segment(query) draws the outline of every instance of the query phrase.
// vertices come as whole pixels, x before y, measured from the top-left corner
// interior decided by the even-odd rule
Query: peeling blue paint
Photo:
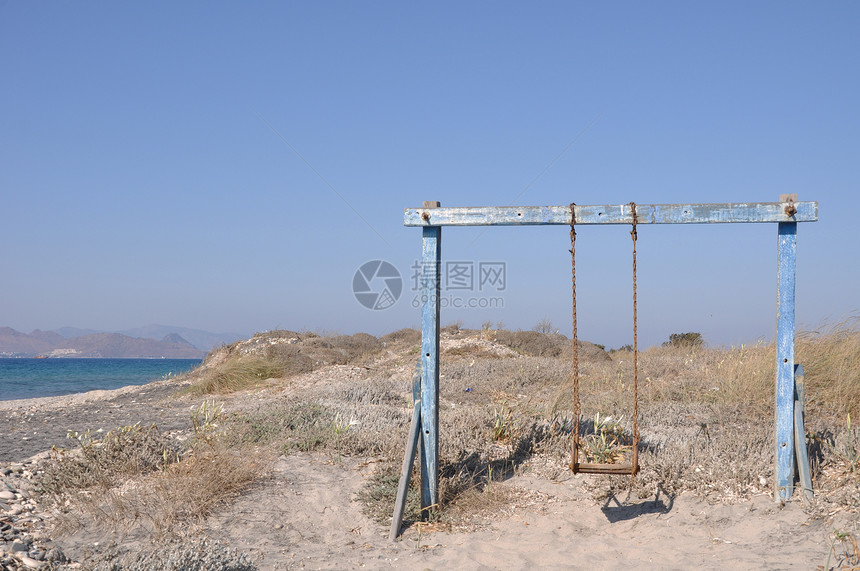
[[[422,296],[422,343],[421,366],[422,373],[421,392],[421,500],[422,510],[438,505],[438,430],[440,307],[441,245],[441,227],[424,227],[423,232]]]
[[[818,202],[791,202],[796,211],[792,216],[785,212],[790,203],[774,202],[767,203],[681,204],[636,204],[637,224],[722,223],[798,222],[816,221],[818,216]],[[496,225],[570,225],[570,206],[487,207],[419,208],[406,208],[404,215],[404,226],[473,226]],[[632,212],[629,204],[619,205],[575,206],[576,224],[632,224]]]
[[[776,366],[776,482],[778,498],[784,501],[789,499],[793,492],[793,480],[795,455],[794,446],[794,400],[795,386],[794,381],[795,305],[796,232],[797,223],[778,223],[778,280],[777,303]]]

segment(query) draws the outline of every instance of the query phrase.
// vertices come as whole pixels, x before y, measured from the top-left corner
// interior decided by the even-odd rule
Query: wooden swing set
[[[572,203],[570,207],[570,238],[572,301],[572,350],[573,422],[570,469],[574,474],[635,475],[639,472],[638,456],[639,436],[638,417],[638,325],[637,302],[637,265],[636,250],[638,217],[635,203],[631,202],[629,206],[631,210],[632,224],[631,234],[633,246],[632,250],[633,262],[633,383],[633,426],[630,463],[579,463],[579,456],[582,444],[580,425],[581,410],[577,320],[576,287],[576,263],[575,250],[576,234],[575,230],[576,218],[576,206]]]
[[[414,408],[390,534],[392,541],[399,535],[412,464],[418,454],[420,469],[421,509],[426,512],[438,504],[438,431],[441,263],[441,227],[449,226],[570,225],[573,363],[572,372],[574,425],[572,431],[570,468],[574,473],[635,476],[639,470],[637,284],[636,252],[637,226],[641,224],[736,223],[778,223],[775,446],[776,502],[784,502],[793,495],[795,469],[799,474],[804,496],[811,497],[812,490],[803,425],[803,369],[794,363],[796,236],[798,222],[815,222],[818,217],[818,202],[797,202],[797,195],[785,194],[779,202],[761,203],[692,204],[637,204],[590,206],[498,207],[442,208],[438,202],[424,202],[423,207],[405,209],[404,226],[422,227],[422,342],[414,393]],[[619,464],[580,462],[581,437],[579,372],[576,303],[575,225],[630,224],[633,247],[633,428],[630,460]]]

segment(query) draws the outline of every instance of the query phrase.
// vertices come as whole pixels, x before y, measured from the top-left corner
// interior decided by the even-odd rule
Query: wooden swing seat
[[[638,465],[630,464],[610,464],[588,463],[578,463],[570,466],[573,473],[611,475],[636,475],[639,470]]]

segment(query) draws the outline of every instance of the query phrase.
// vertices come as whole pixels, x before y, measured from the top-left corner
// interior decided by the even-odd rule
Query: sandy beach
[[[346,568],[439,569],[527,569],[531,568],[610,569],[812,569],[827,561],[830,531],[852,524],[853,515],[837,513],[827,520],[811,520],[798,500],[779,507],[768,493],[734,504],[712,504],[686,494],[639,499],[614,496],[603,503],[595,502],[582,484],[595,476],[577,475],[556,482],[524,476],[498,483],[532,497],[511,513],[487,514],[477,531],[450,531],[429,524],[423,529],[409,528],[396,543],[388,540],[388,529],[368,518],[354,498],[375,469],[373,458],[347,458],[337,465],[329,456],[309,453],[278,457],[268,479],[207,520],[200,532],[247,553],[260,569],[342,569]],[[3,464],[19,463],[54,446],[68,446],[65,430],[97,429],[139,422],[184,429],[189,402],[169,397],[176,387],[158,383],[71,396],[0,402],[4,415]],[[74,561],[94,545],[114,542],[138,545],[140,537],[81,531],[50,540]]]
[[[857,533],[857,511],[838,508],[827,514],[804,505],[798,497],[780,507],[768,490],[730,501],[719,501],[686,491],[668,493],[658,486],[653,493],[627,493],[618,483],[607,493],[601,477],[557,472],[555,478],[536,467],[515,472],[486,486],[482,493],[509,499],[478,504],[463,525],[449,522],[410,523],[396,542],[388,540],[388,524],[372,520],[359,497],[383,465],[379,457],[344,454],[340,459],[328,450],[274,454],[262,478],[177,536],[179,542],[204,537],[214,545],[244,553],[253,566],[225,568],[294,569],[620,569],[812,569],[835,564],[848,545],[833,545],[834,529]],[[155,540],[141,527],[107,530],[96,525],[60,532],[56,522],[56,509],[30,500],[34,480],[52,447],[72,447],[67,431],[107,431],[120,426],[156,424],[160,430],[186,439],[190,435],[189,410],[200,398],[174,396],[179,388],[174,381],[160,381],[146,385],[60,397],[1,402],[3,438],[0,447],[0,466],[5,466],[3,484],[23,497],[3,504],[4,520],[32,537],[42,551],[59,550],[68,561],[54,568],[84,568],[97,562],[99,553],[157,552],[165,538]],[[331,365],[292,378],[289,384],[218,396],[226,412],[261,411],[302,391],[374,381],[372,368]],[[16,501],[31,502],[23,513],[11,515]],[[391,364],[398,376],[408,377],[409,365]],[[24,514],[30,521],[16,522]],[[399,384],[406,393],[408,381]]]

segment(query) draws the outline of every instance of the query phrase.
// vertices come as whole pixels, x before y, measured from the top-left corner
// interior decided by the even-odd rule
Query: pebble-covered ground
[[[73,448],[77,445],[67,437],[69,432],[106,431],[140,422],[144,426],[155,423],[164,431],[186,431],[190,429],[189,400],[171,397],[177,390],[176,383],[156,382],[147,385],[128,387],[114,391],[97,391],[88,394],[0,402],[0,478],[0,567],[9,570],[46,568],[48,562],[64,563],[67,556],[58,548],[53,546],[45,532],[43,518],[39,515],[32,497],[32,479],[40,461],[46,458],[52,447]]]
[[[37,466],[36,458],[28,461],[11,463],[0,469],[0,513],[0,532],[2,536],[0,547],[0,562],[6,570],[33,569],[44,567],[46,562],[64,563],[67,559],[61,549],[52,546],[51,541],[44,532],[43,519],[37,512],[35,503],[30,497],[32,490],[31,481]]]
[[[126,387],[112,391],[103,391],[38,399],[26,399],[0,402],[0,433],[3,437],[0,441],[0,463],[19,462],[53,447],[68,448],[74,446],[67,437],[69,432],[106,431],[140,422],[143,426],[156,423],[160,429],[169,431],[190,429],[189,407],[195,403],[183,398],[170,398],[177,390],[177,385],[168,381],[159,381],[148,385]]]

